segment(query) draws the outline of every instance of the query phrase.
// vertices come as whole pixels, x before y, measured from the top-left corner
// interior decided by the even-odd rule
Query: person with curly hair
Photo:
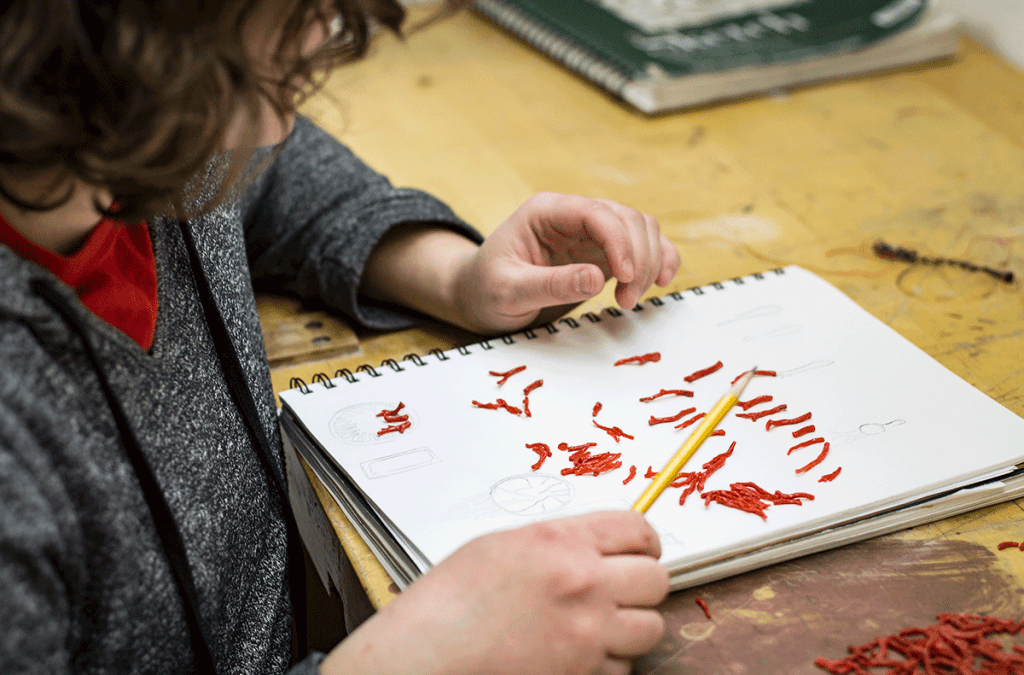
[[[485,239],[438,200],[418,190],[395,187],[295,110],[330,69],[363,56],[377,25],[400,34],[406,14],[396,0],[7,0],[0,14],[0,494],[0,673],[12,674],[239,673],[516,673],[623,673],[660,638],[664,623],[655,608],[668,591],[657,535],[638,513],[608,512],[550,521],[476,539],[436,566],[327,653],[291,654],[293,624],[302,625],[302,551],[289,505],[274,399],[254,299],[254,283],[326,304],[364,327],[388,331],[438,319],[484,335],[518,330],[593,296],[615,278],[617,302],[631,308],[652,284],[667,285],[680,264],[678,254],[649,215],[611,201],[544,193],[529,199]]]

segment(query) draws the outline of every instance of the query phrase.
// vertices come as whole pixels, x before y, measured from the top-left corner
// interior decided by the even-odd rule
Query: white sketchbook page
[[[695,470],[736,441],[736,451],[708,481],[705,490],[727,489],[731,482],[753,481],[769,491],[813,493],[814,501],[767,508],[767,519],[712,503],[707,508],[697,493],[679,507],[679,490],[669,488],[647,514],[661,536],[666,564],[677,570],[862,516],[1024,460],[1024,421],[961,380],[816,276],[793,266],[784,272],[689,292],[617,317],[603,311],[597,324],[583,317],[577,329],[560,322],[555,335],[539,328],[534,339],[515,333],[513,346],[496,339],[468,347],[468,356],[451,349],[443,362],[428,354],[423,367],[404,360],[400,374],[385,366],[377,379],[359,372],[357,384],[337,378],[333,389],[311,384],[314,393],[284,392],[281,397],[331,455],[358,483],[362,490],[435,564],[474,536],[540,519],[600,509],[629,508],[648,482],[642,476],[650,465],[659,470],[692,430],[647,424],[650,415],[667,416],[691,406],[706,412],[728,389],[732,378],[754,365],[779,372],[777,377],[754,377],[742,400],[769,393],[775,400],[750,411],[786,403],[786,412],[754,422],[736,417],[736,407],[719,426],[727,436],[709,438],[683,470]],[[558,443],[598,442],[591,452],[622,452],[623,468],[598,476],[559,475],[570,462]],[[531,417],[475,408],[470,401],[492,402],[499,396],[521,408],[523,388],[539,378],[545,383],[530,394]],[[404,434],[375,435],[384,424],[375,414],[402,401],[413,424]],[[765,420],[794,417],[810,411],[817,432],[794,440],[794,425],[765,431]],[[821,444],[786,454],[795,443],[820,435],[831,444],[827,460],[802,476],[794,471],[819,455]],[[593,425],[592,408],[598,400],[604,405],[595,420],[636,436],[618,443]],[[694,398],[665,397],[643,404],[638,399],[663,389],[693,389]],[[539,457],[524,445],[545,442],[554,453],[536,473],[529,468]],[[655,351],[662,355],[659,362],[614,367],[615,360]],[[722,360],[720,371],[688,385],[683,376]],[[520,365],[528,366],[500,388],[488,371],[504,371]],[[842,466],[834,483],[818,483],[818,478]],[[623,486],[630,465],[637,465],[639,476]]]

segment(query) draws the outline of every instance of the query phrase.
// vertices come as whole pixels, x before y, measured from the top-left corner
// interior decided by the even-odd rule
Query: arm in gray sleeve
[[[362,163],[352,152],[304,117],[297,118],[294,129],[271,167],[246,191],[241,203],[252,275],[256,284],[282,289],[306,299],[318,300],[374,329],[406,328],[415,322],[412,313],[368,303],[358,294],[365,263],[382,236],[395,225],[410,223],[437,223],[480,243],[483,237],[463,222],[442,202],[420,191],[393,187],[387,179]]]
[[[45,453],[20,424],[13,423],[7,409],[0,411],[0,428],[0,525],[0,588],[3,594],[0,610],[0,672],[12,675],[34,673],[71,673],[70,634],[68,584],[58,562],[67,545],[61,535],[58,519],[34,474],[10,448],[17,447],[44,457]]]

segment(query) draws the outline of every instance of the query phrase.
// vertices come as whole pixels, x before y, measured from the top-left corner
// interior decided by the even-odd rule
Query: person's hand
[[[660,231],[657,221],[651,216],[612,201],[541,192],[530,198],[489,236],[473,257],[462,267],[457,284],[457,312],[470,327],[482,333],[510,331],[530,325],[546,308],[557,307],[562,314],[566,307],[587,300],[600,292],[608,279],[616,278],[615,299],[623,309],[632,309],[652,283],[665,287],[678,270],[680,259],[676,248]]]
[[[360,291],[371,297],[407,306],[477,333],[490,334],[515,331],[536,322],[553,320],[573,306],[598,294],[608,279],[617,279],[615,297],[621,307],[631,309],[651,284],[667,285],[678,270],[680,259],[676,248],[661,232],[653,217],[612,201],[542,192],[530,198],[479,246],[457,233],[430,223],[412,224],[388,234],[367,262]]]
[[[320,668],[322,673],[401,673],[411,675],[581,675],[585,674],[624,675],[630,671],[630,660],[654,648],[665,629],[662,616],[652,608],[666,597],[669,575],[657,561],[661,549],[656,533],[639,513],[625,511],[599,513],[534,524],[515,530],[486,535],[469,543],[414,583],[331,652]]]

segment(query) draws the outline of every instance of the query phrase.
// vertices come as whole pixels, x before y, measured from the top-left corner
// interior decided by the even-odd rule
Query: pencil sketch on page
[[[428,448],[423,447],[361,462],[360,467],[367,478],[378,478],[390,476],[440,462],[440,459]]]
[[[743,339],[746,342],[761,340],[772,339],[790,336],[801,331],[802,327],[798,324],[789,324],[776,327],[768,330],[762,333],[745,335]]]
[[[902,419],[895,419],[885,423],[868,423],[862,424],[856,429],[840,433],[835,436],[832,445],[837,446],[846,445],[854,442],[866,437],[880,434],[885,432],[891,428],[903,425],[906,421]]]
[[[784,371],[779,372],[777,376],[781,378],[793,376],[798,374],[832,365],[835,362],[828,360],[821,360],[808,363],[801,366]]]
[[[387,424],[379,414],[382,410],[393,407],[394,403],[378,402],[357,403],[337,411],[331,417],[328,425],[331,435],[343,444],[354,446],[362,446],[388,443],[403,436],[399,433],[379,433]],[[418,421],[415,414],[402,410],[403,415],[408,415],[409,426],[404,430],[405,434],[416,428]]]
[[[778,305],[766,305],[757,307],[738,313],[731,318],[717,322],[717,326],[722,327],[738,322],[759,319],[772,316],[782,311],[782,307]]]
[[[559,511],[571,502],[574,491],[570,483],[562,478],[543,474],[522,474],[509,477],[495,484],[490,491],[491,500],[504,511],[519,515],[541,515]]]

